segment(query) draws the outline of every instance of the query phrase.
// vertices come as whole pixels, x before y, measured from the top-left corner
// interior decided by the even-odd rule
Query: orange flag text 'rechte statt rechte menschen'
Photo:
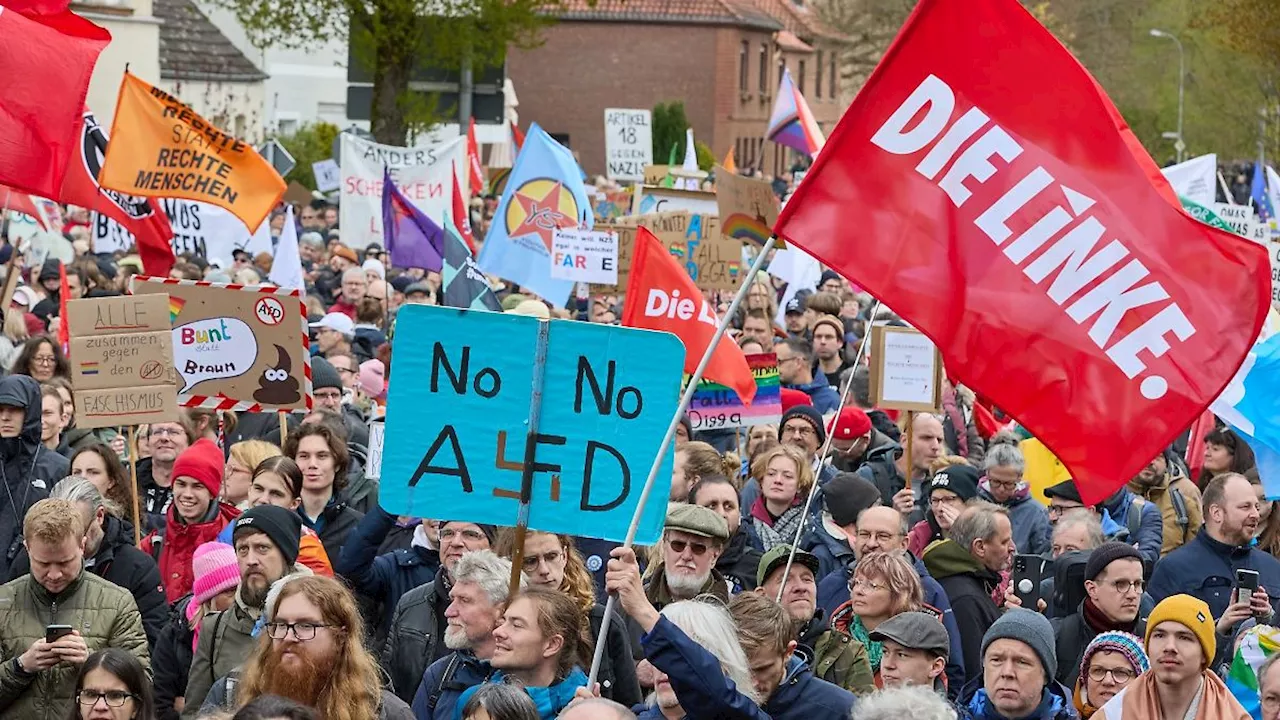
[[[239,217],[251,231],[257,228],[284,194],[286,185],[282,178],[252,146],[217,128],[172,95],[126,73],[120,88],[111,138],[99,180],[102,187],[139,196],[179,198],[205,202],[222,207]]]

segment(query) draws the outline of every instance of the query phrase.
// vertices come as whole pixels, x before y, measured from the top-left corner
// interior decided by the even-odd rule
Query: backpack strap
[[[1141,523],[1142,510],[1146,503],[1145,499],[1135,496],[1131,502],[1127,512],[1127,518],[1128,540],[1135,543]]]
[[[1176,488],[1170,487],[1169,491],[1171,502],[1175,511],[1176,522],[1185,534],[1189,526],[1189,517],[1185,499],[1181,492]]]
[[[211,684],[217,682],[217,678],[214,672],[215,661],[216,657],[216,648],[219,637],[218,633],[225,611],[220,611],[215,615],[211,638],[209,670],[211,677]],[[228,693],[229,699],[235,696]],[[228,689],[232,689],[229,680]]]
[[[428,712],[433,712],[446,686],[452,679],[456,671],[460,656],[456,652],[451,655],[444,672],[433,690],[429,696],[427,702],[427,708]]]

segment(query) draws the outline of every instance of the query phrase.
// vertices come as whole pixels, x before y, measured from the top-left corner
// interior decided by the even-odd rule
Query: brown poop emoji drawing
[[[286,405],[298,402],[300,398],[299,383],[297,379],[291,376],[291,362],[288,354],[282,346],[275,345],[278,355],[278,360],[275,367],[266,369],[259,381],[259,389],[254,392],[253,398],[260,403],[270,405]]]

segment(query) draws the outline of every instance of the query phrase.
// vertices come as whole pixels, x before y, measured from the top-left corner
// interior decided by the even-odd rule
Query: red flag
[[[457,177],[455,165],[452,177],[452,220],[459,234],[465,241],[473,256],[477,254],[469,218],[469,213],[463,199]]]
[[[98,55],[111,39],[109,32],[67,10],[67,2],[40,5],[24,0],[3,0],[0,4],[0,76],[0,183],[42,197],[57,199],[60,183],[80,139],[80,121],[89,82]]]
[[[82,130],[77,150],[62,182],[59,200],[86,208],[108,216],[134,235],[146,275],[167,276],[175,260],[171,243],[174,234],[168,219],[155,201],[101,188],[97,180],[104,160],[108,141],[105,131],[97,122],[92,113],[84,112],[81,125]]]
[[[5,210],[21,213],[33,217],[43,230],[60,232],[61,228],[54,229],[49,227],[48,218],[41,208],[37,206],[35,199],[30,195],[0,184],[0,210]],[[0,222],[4,217],[0,215]]]
[[[70,293],[65,264],[58,262],[59,276],[59,317],[58,340],[64,354],[69,353],[69,327],[67,309]]]
[[[475,120],[471,117],[467,135],[467,150],[469,169],[469,184],[472,195],[482,195],[485,186],[484,170],[480,159],[480,155],[475,133]]]
[[[525,140],[525,134],[519,129],[518,125],[513,122],[510,125],[514,147],[515,146],[516,154],[521,150]]]
[[[922,0],[836,129],[778,220],[776,232],[864,287],[933,339],[945,357],[949,372],[1008,412],[1048,446],[1071,470],[1085,504],[1097,503],[1134,476],[1225,388],[1259,331],[1269,296],[1268,258],[1264,247],[1191,219],[1093,78],[1016,0]],[[1014,46],[992,38],[1018,38]]]
[[[1190,432],[1185,457],[1191,480],[1196,483],[1204,464],[1204,442],[1207,435],[1216,429],[1217,423],[1215,415],[1210,410],[1205,410],[1191,423]]]
[[[704,300],[701,292],[687,273],[647,228],[637,228],[630,276],[621,324],[625,326],[671,332],[677,335],[686,345],[685,373],[693,373],[707,349],[718,324],[712,305]],[[751,403],[756,391],[754,377],[740,348],[727,334],[722,336],[705,371],[706,378],[735,390],[744,403]]]

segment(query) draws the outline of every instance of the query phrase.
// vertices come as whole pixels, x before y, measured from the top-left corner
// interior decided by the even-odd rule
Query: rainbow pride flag
[[[1261,711],[1257,671],[1266,659],[1280,649],[1280,628],[1270,626],[1260,625],[1247,630],[1237,649],[1226,680],[1226,686],[1254,720],[1261,720]]]
[[[79,363],[80,371],[82,375],[97,375],[99,372],[99,363],[95,361],[93,362],[83,362]]]
[[[756,384],[756,394],[749,405],[742,402],[735,390],[726,386],[707,380],[700,382],[691,400],[687,413],[693,430],[747,427],[763,424],[775,424],[780,421],[782,412],[779,376],[776,355],[771,353],[745,355]],[[683,382],[689,381],[686,374]]]
[[[811,157],[815,156],[824,144],[825,139],[801,92],[794,85],[788,69],[784,70],[769,122],[766,138],[776,143],[796,150]]]
[[[182,298],[170,295],[169,298],[169,310],[171,323],[175,322],[186,303],[186,300]]]

